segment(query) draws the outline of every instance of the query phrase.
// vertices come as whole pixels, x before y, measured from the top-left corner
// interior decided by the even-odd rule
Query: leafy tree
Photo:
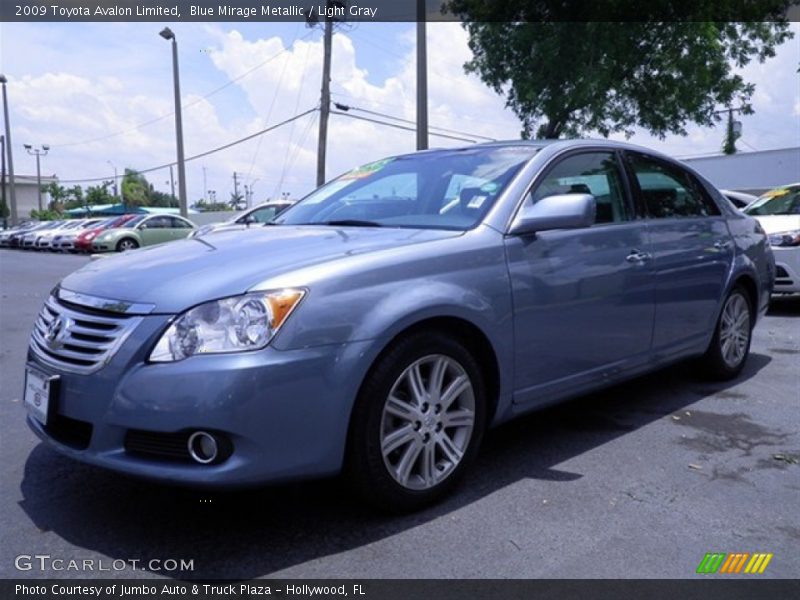
[[[40,211],[36,209],[31,209],[30,214],[31,218],[35,220],[47,221],[54,220],[61,218],[61,214],[53,210],[48,209],[44,209]]]
[[[239,193],[235,193],[231,192],[230,196],[231,198],[228,203],[230,207],[234,210],[238,210],[245,207],[243,205],[245,201],[243,194]]]
[[[51,182],[46,185],[41,186],[41,190],[43,194],[47,194],[49,197],[48,209],[52,210],[59,213],[63,210],[64,203],[69,199],[71,190],[69,190],[56,182]],[[46,209],[38,212],[44,213]]]
[[[124,203],[128,206],[148,206],[151,193],[151,187],[146,178],[141,174],[134,170],[126,168],[123,176],[121,188]]]
[[[109,188],[113,183],[110,181],[106,181],[101,184],[96,186],[89,186],[86,191],[85,202],[88,205],[97,205],[112,204],[118,199],[110,193]]]
[[[465,20],[473,57],[464,67],[507,98],[507,104],[523,122],[522,137],[555,138],[597,132],[604,136],[616,131],[631,135],[634,127],[641,127],[662,138],[668,133],[685,135],[687,122],[710,126],[720,118],[713,113],[721,106],[741,105],[745,114],[753,113],[749,102],[755,87],[733,71],[755,59],[761,62],[775,54],[774,48],[792,36],[784,17],[778,17],[792,0],[750,0],[743,18],[719,22],[716,15],[738,14],[739,3],[720,0],[721,9],[706,1],[697,0],[695,15],[684,15],[683,23],[666,17],[663,22],[598,22],[617,15],[624,18],[624,3],[614,1],[595,5],[580,4],[584,12],[572,14],[575,19],[588,20],[598,10],[596,22],[564,22],[576,5],[535,0],[508,0],[500,3],[483,0],[452,0],[447,7]],[[670,3],[659,0],[650,0],[646,5],[651,14],[667,15]],[[716,22],[699,22],[697,16]]]
[[[173,196],[153,189],[150,194],[150,206],[157,207],[178,207],[180,202]]]

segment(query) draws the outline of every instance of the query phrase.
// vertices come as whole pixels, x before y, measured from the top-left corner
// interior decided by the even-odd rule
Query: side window
[[[639,186],[642,200],[650,218],[679,218],[720,215],[719,208],[705,192],[692,175],[679,167],[653,157],[635,153],[630,153],[630,163]]]
[[[180,228],[185,229],[190,227],[189,223],[179,218],[175,217],[170,217],[171,225],[172,228]]]
[[[536,202],[545,197],[563,194],[592,194],[596,200],[596,224],[628,221],[632,218],[623,192],[622,179],[614,152],[588,152],[571,156],[560,161],[538,185],[532,194],[532,202]]]
[[[276,212],[275,207],[269,206],[257,210],[251,213],[251,217],[255,219],[256,222],[261,223],[265,223],[271,220],[275,216]]]

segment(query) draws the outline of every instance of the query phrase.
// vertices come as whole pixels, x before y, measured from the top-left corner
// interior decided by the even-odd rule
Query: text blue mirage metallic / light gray
[[[360,167],[323,186],[266,226],[173,242],[93,262],[62,280],[43,308],[30,340],[25,392],[29,426],[48,444],[75,459],[134,475],[191,485],[233,487],[346,472],[363,496],[385,508],[412,509],[434,500],[453,487],[476,453],[484,429],[525,412],[691,357],[702,357],[701,368],[718,377],[735,377],[746,360],[753,325],[767,309],[775,265],[764,233],[755,220],[732,209],[716,189],[684,165],[642,148],[604,140],[496,143],[398,156]]]

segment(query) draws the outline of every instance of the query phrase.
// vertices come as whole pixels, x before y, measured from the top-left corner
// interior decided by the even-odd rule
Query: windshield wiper
[[[336,220],[326,221],[319,224],[323,224],[321,225],[338,226],[370,227],[382,227],[383,225],[377,222],[365,220],[349,219],[344,219],[342,220]]]

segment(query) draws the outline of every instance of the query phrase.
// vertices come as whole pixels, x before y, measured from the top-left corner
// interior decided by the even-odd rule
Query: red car
[[[104,230],[111,228],[119,227],[137,215],[133,214],[126,214],[121,216],[110,218],[102,222],[95,227],[84,231],[75,239],[74,248],[76,252],[92,252],[92,241]]]

